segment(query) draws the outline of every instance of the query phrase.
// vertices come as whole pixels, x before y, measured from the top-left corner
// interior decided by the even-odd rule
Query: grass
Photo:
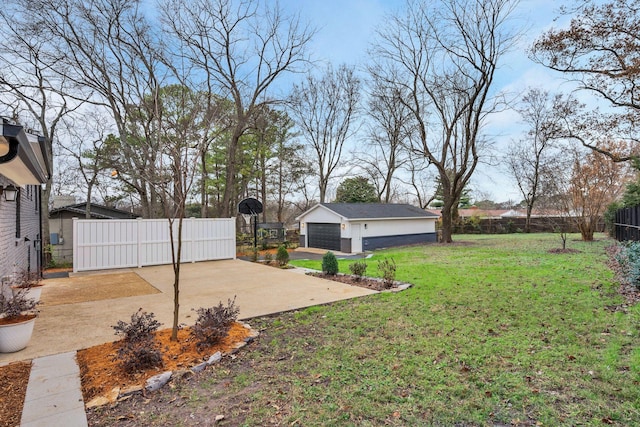
[[[606,264],[605,247],[613,243],[601,236],[594,243],[584,243],[571,236],[568,245],[578,253],[549,253],[561,244],[557,235],[548,234],[490,236],[456,236],[456,245],[432,245],[377,251],[369,262],[368,275],[377,274],[377,261],[388,257],[397,262],[397,279],[413,283],[414,287],[401,293],[383,294],[251,321],[253,326],[263,329],[259,350],[249,348],[242,363],[250,367],[233,380],[234,368],[213,372],[214,384],[232,378],[226,392],[241,395],[243,401],[252,402],[251,408],[241,412],[242,425],[263,425],[277,421],[284,425],[568,425],[640,425],[640,366],[639,307],[630,307],[624,312],[606,309],[623,302]],[[321,261],[290,261],[296,265],[319,269]],[[350,260],[339,260],[340,271],[347,273]],[[212,384],[198,390],[205,395],[214,391]]]
[[[321,347],[305,368],[331,379],[328,387],[301,389],[301,406],[317,415],[306,419],[312,423],[331,415],[338,408],[350,408],[342,414],[360,425],[396,417],[399,424],[429,423],[448,425],[456,423],[489,424],[541,423],[545,425],[602,424],[603,420],[629,424],[640,423],[638,352],[638,307],[626,314],[609,312],[605,307],[622,302],[615,292],[612,274],[605,265],[604,247],[612,242],[604,240],[592,243],[570,241],[569,247],[581,251],[573,254],[553,254],[548,251],[559,246],[558,236],[533,234],[505,236],[457,236],[463,243],[450,246],[436,245],[379,251],[369,261],[368,274],[376,274],[377,259],[394,258],[398,266],[397,279],[413,283],[415,287],[401,294],[380,296],[300,315],[300,321],[313,323],[326,330]],[[319,269],[319,262],[305,261],[295,265]],[[340,260],[340,271],[347,273],[350,260]]]

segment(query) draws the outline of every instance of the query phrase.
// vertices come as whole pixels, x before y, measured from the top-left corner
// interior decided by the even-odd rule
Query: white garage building
[[[436,221],[438,216],[414,206],[405,204],[359,203],[322,203],[313,207],[296,218],[300,225],[300,247],[318,248],[347,253],[357,253],[382,248],[429,242],[436,242]]]

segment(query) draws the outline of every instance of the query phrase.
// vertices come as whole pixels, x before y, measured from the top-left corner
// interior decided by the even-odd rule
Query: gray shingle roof
[[[436,215],[414,206],[407,204],[364,203],[321,203],[322,206],[348,219],[366,219],[389,218],[414,218],[437,217]]]
[[[92,218],[103,219],[132,219],[139,216],[129,212],[97,204],[91,203],[91,214]],[[57,213],[66,211],[84,216],[86,209],[86,202],[84,202],[61,207],[50,210],[49,214],[51,215]]]

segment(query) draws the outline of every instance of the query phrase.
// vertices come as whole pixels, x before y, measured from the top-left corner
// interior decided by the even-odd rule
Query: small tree
[[[333,275],[337,274],[339,269],[338,262],[334,254],[329,250],[322,258],[322,272],[328,275]]]
[[[276,260],[281,267],[282,267],[288,264],[289,260],[289,254],[285,246],[281,244],[278,248],[276,256]]]

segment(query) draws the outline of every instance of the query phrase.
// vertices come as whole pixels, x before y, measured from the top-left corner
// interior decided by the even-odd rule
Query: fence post
[[[190,250],[191,262],[194,263],[196,262],[196,258],[195,253],[196,255],[195,241],[196,237],[195,226],[196,221],[195,217],[190,217],[190,231],[189,229],[190,235]]]
[[[141,217],[137,217],[135,222],[136,232],[136,238],[137,264],[138,268],[142,268],[142,227],[143,223]]]
[[[78,272],[78,264],[79,260],[78,253],[78,233],[77,226],[78,228],[77,222],[78,218],[73,216],[72,221],[72,230],[73,238],[72,245],[73,257],[72,261],[73,265],[73,273]]]

